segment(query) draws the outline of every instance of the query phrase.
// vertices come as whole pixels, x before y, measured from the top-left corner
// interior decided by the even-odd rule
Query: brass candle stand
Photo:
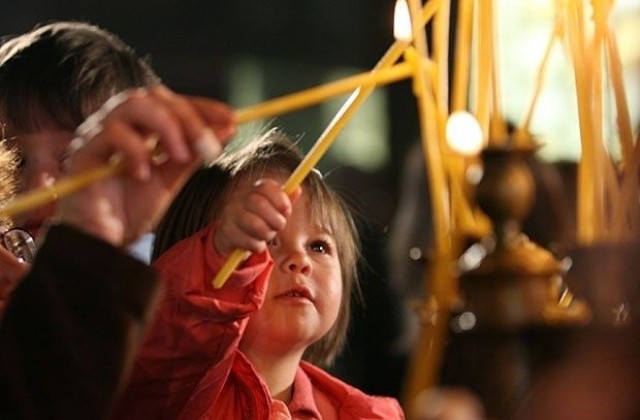
[[[442,383],[469,387],[483,399],[489,419],[512,419],[531,381],[532,376],[541,364],[561,353],[571,333],[589,321],[589,311],[586,305],[570,293],[563,278],[565,273],[563,266],[550,252],[531,241],[521,230],[521,224],[533,205],[535,194],[534,181],[526,160],[532,157],[535,148],[494,147],[483,150],[484,174],[476,190],[476,203],[491,220],[495,234],[470,248],[468,252],[477,252],[480,246],[485,254],[472,265],[462,265],[459,279],[461,310],[452,317],[451,332],[442,373]],[[470,256],[464,253],[460,261],[468,261]]]
[[[547,325],[588,321],[588,314],[586,306],[572,298],[564,282],[564,268],[552,253],[533,242],[521,231],[522,222],[529,213],[534,201],[536,187],[526,160],[532,157],[535,148],[488,148],[482,154],[484,173],[476,191],[476,203],[491,220],[494,232],[490,249],[478,265],[461,273],[460,284],[465,303],[465,309],[475,313],[481,325],[504,328],[517,328],[523,325]]]

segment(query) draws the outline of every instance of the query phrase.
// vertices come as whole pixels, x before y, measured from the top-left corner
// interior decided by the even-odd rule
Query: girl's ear
[[[298,186],[289,194],[289,198],[290,198],[292,204],[293,204],[298,200],[302,193],[302,190],[300,186]]]

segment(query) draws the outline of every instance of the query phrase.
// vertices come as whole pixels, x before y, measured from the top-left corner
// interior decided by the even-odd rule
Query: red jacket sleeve
[[[240,268],[236,270],[221,289],[214,289],[210,282],[226,260],[216,252],[213,243],[214,225],[176,244],[158,259],[155,266],[162,276],[165,287],[165,295],[161,301],[155,322],[147,336],[135,365],[130,384],[121,400],[118,418],[175,418],[197,389],[207,389],[212,402],[226,379],[249,315],[257,310],[262,303],[273,264],[267,252],[252,255]]]

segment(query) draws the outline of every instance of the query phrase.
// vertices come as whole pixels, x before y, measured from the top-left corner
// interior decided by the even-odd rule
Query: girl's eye
[[[267,246],[271,247],[276,246],[278,245],[279,241],[276,235],[275,237],[270,240],[266,241]]]
[[[318,240],[312,242],[309,248],[313,251],[316,252],[323,254],[330,254],[331,252],[331,248],[330,244],[326,241],[322,240]]]

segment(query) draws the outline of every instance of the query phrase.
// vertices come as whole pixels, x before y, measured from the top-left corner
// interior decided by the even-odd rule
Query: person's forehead
[[[62,132],[74,130],[77,125],[70,116],[63,112],[52,112],[44,106],[36,101],[24,99],[31,104],[22,107],[21,112],[25,115],[17,116],[10,113],[0,105],[0,123],[2,127],[2,134],[6,137],[22,135],[55,132],[61,131]]]
[[[71,141],[74,136],[72,131],[55,128],[48,128],[30,133],[18,134],[7,136],[5,140],[8,147],[15,147],[27,153],[32,150],[46,150],[44,149],[54,150],[65,149]]]
[[[61,128],[53,127],[46,127],[48,128],[43,128],[27,133],[20,133],[15,136],[19,139],[38,139],[56,141],[70,141],[75,135],[74,131]]]

